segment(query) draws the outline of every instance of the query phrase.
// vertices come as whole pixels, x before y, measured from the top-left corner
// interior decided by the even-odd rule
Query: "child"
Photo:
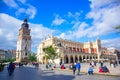
[[[88,70],[88,74],[91,75],[92,74],[93,76],[93,67],[90,66]]]

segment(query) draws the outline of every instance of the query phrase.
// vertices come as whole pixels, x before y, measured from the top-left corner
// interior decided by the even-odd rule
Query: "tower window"
[[[27,56],[27,53],[25,53],[25,56]]]

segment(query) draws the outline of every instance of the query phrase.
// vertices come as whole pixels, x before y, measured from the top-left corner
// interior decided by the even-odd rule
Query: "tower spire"
[[[27,18],[24,18],[24,22],[28,23],[27,22]]]
[[[27,14],[25,12],[24,22],[27,22]]]
[[[23,28],[27,28],[28,29],[29,28],[29,24],[27,23],[28,21],[26,15],[21,26]]]

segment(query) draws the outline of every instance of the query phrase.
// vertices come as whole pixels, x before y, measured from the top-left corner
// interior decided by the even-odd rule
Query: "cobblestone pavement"
[[[28,67],[19,68],[17,67],[14,72],[12,76],[9,76],[6,67],[3,72],[0,72],[0,80],[120,80],[120,77],[111,76],[95,75],[82,74],[78,75],[73,75],[72,72],[63,70],[47,70],[44,68],[42,68],[46,66],[40,66],[40,68],[36,68],[32,66],[28,66]]]

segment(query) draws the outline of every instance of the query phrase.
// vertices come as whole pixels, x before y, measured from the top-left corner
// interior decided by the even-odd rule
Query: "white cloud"
[[[20,2],[24,4],[26,3],[26,0],[17,0]]]
[[[120,25],[120,17],[119,19],[120,14],[119,14],[120,12],[120,1],[116,0],[99,0],[101,1],[97,0],[91,0],[91,4],[90,7],[91,5],[91,10],[87,15],[86,17],[89,18],[93,19],[93,25],[89,28],[91,28],[89,33],[91,34],[88,34],[88,37],[93,37],[105,35],[112,33],[115,31],[114,28],[119,25]],[[118,1],[119,3],[115,3]],[[109,2],[106,2],[107,1]]]
[[[78,27],[74,32],[73,34],[76,38],[80,38],[83,37],[87,35],[89,29],[84,29],[89,26],[88,25],[88,24],[84,22],[80,23],[80,21]],[[75,25],[76,25],[76,24],[75,23]]]
[[[80,22],[79,21],[77,22],[78,21],[74,22],[73,29],[74,27],[74,29],[79,27],[80,26]]]
[[[20,14],[25,12],[26,10],[23,8],[19,8],[18,11],[15,12],[15,13],[18,17]]]
[[[76,13],[68,12],[68,15],[66,15],[70,18],[73,18],[72,22],[71,20],[71,24],[77,23],[75,22],[77,21],[78,22],[80,18],[80,16],[82,12],[83,11],[78,12],[74,12]]]
[[[73,38],[76,36],[74,36],[72,31],[68,31],[67,33],[64,32],[62,33],[58,36],[56,37],[64,39],[73,40]]]
[[[24,22],[22,21],[21,21],[6,14],[2,13],[0,13],[0,22],[3,24],[0,24],[0,48],[7,49],[16,49],[17,37],[18,39],[18,33],[22,23]],[[32,49],[35,48],[33,49],[37,49],[38,44],[42,41],[45,37],[46,36],[52,33],[54,33],[54,30],[52,30],[43,26],[42,24],[37,24],[29,23],[29,26],[31,30],[32,42]]]
[[[7,40],[11,41],[9,40],[14,40],[15,39],[14,34],[14,32],[11,32],[7,34],[6,35]]]
[[[53,19],[52,25],[58,26],[59,25],[60,25],[66,21],[67,20],[63,19],[58,15],[56,15],[54,21]]]
[[[92,4],[89,6],[93,9],[100,8],[108,7],[111,3],[112,6],[114,2],[116,4],[120,2],[119,0],[89,0]]]
[[[10,7],[17,8],[18,6],[18,4],[14,1],[16,0],[3,0],[3,1],[6,5]]]
[[[7,6],[11,7],[17,11],[15,11],[16,16],[19,16],[21,13],[23,13],[29,16],[30,19],[33,19],[35,16],[37,12],[37,9],[34,6],[28,3],[26,3],[26,0],[3,0],[3,1]],[[17,3],[20,2],[21,4]],[[26,7],[26,8],[23,8],[23,7]],[[22,4],[22,5],[21,5]]]
[[[76,22],[76,24],[75,22],[73,26],[74,30],[72,30],[65,32],[61,33],[60,36],[62,38],[69,39],[73,39],[71,40],[76,39],[80,39],[80,38],[88,35],[88,32],[90,32],[90,29],[86,29],[88,28],[88,24],[84,22]]]
[[[113,33],[115,33],[115,29],[114,28],[119,25],[120,25],[120,17],[119,19],[120,13],[119,15],[120,11],[120,2],[118,3],[116,3],[116,0],[109,1],[108,4],[106,1],[102,0],[100,0],[100,2],[97,0],[91,0],[91,11],[86,15],[86,19],[93,19],[92,23],[90,24],[87,23],[76,19],[79,17],[80,19],[80,13],[79,16],[77,12],[76,15],[77,15],[75,18],[75,14],[74,14],[70,12],[68,12],[68,17],[73,17],[75,20],[72,21],[73,27],[74,28],[70,31],[65,32],[61,33],[60,37],[64,37],[68,39],[79,39],[83,37],[93,38],[107,35]]]
[[[73,12],[68,12],[68,17],[72,17],[77,18],[81,16],[79,15],[83,12],[81,11],[82,12],[78,12],[72,13]]]
[[[54,30],[52,30],[43,26],[42,24],[29,24],[31,27],[31,31],[32,29],[31,34],[32,35],[34,39],[40,39],[38,38],[43,39],[50,34],[54,33]]]
[[[37,11],[35,7],[31,5],[27,5],[30,7],[26,10],[26,14],[30,15],[30,17],[32,20],[35,16]]]
[[[70,12],[68,12],[68,17],[73,17],[74,15]]]
[[[2,33],[2,29],[0,29],[0,35],[2,35],[3,31]]]
[[[120,38],[113,38],[115,39],[110,39],[102,40],[101,42],[103,46],[108,48],[112,47],[120,49],[120,43],[119,45],[120,41]]]
[[[65,33],[61,33],[59,37],[58,35],[59,38],[65,39],[66,35]]]

